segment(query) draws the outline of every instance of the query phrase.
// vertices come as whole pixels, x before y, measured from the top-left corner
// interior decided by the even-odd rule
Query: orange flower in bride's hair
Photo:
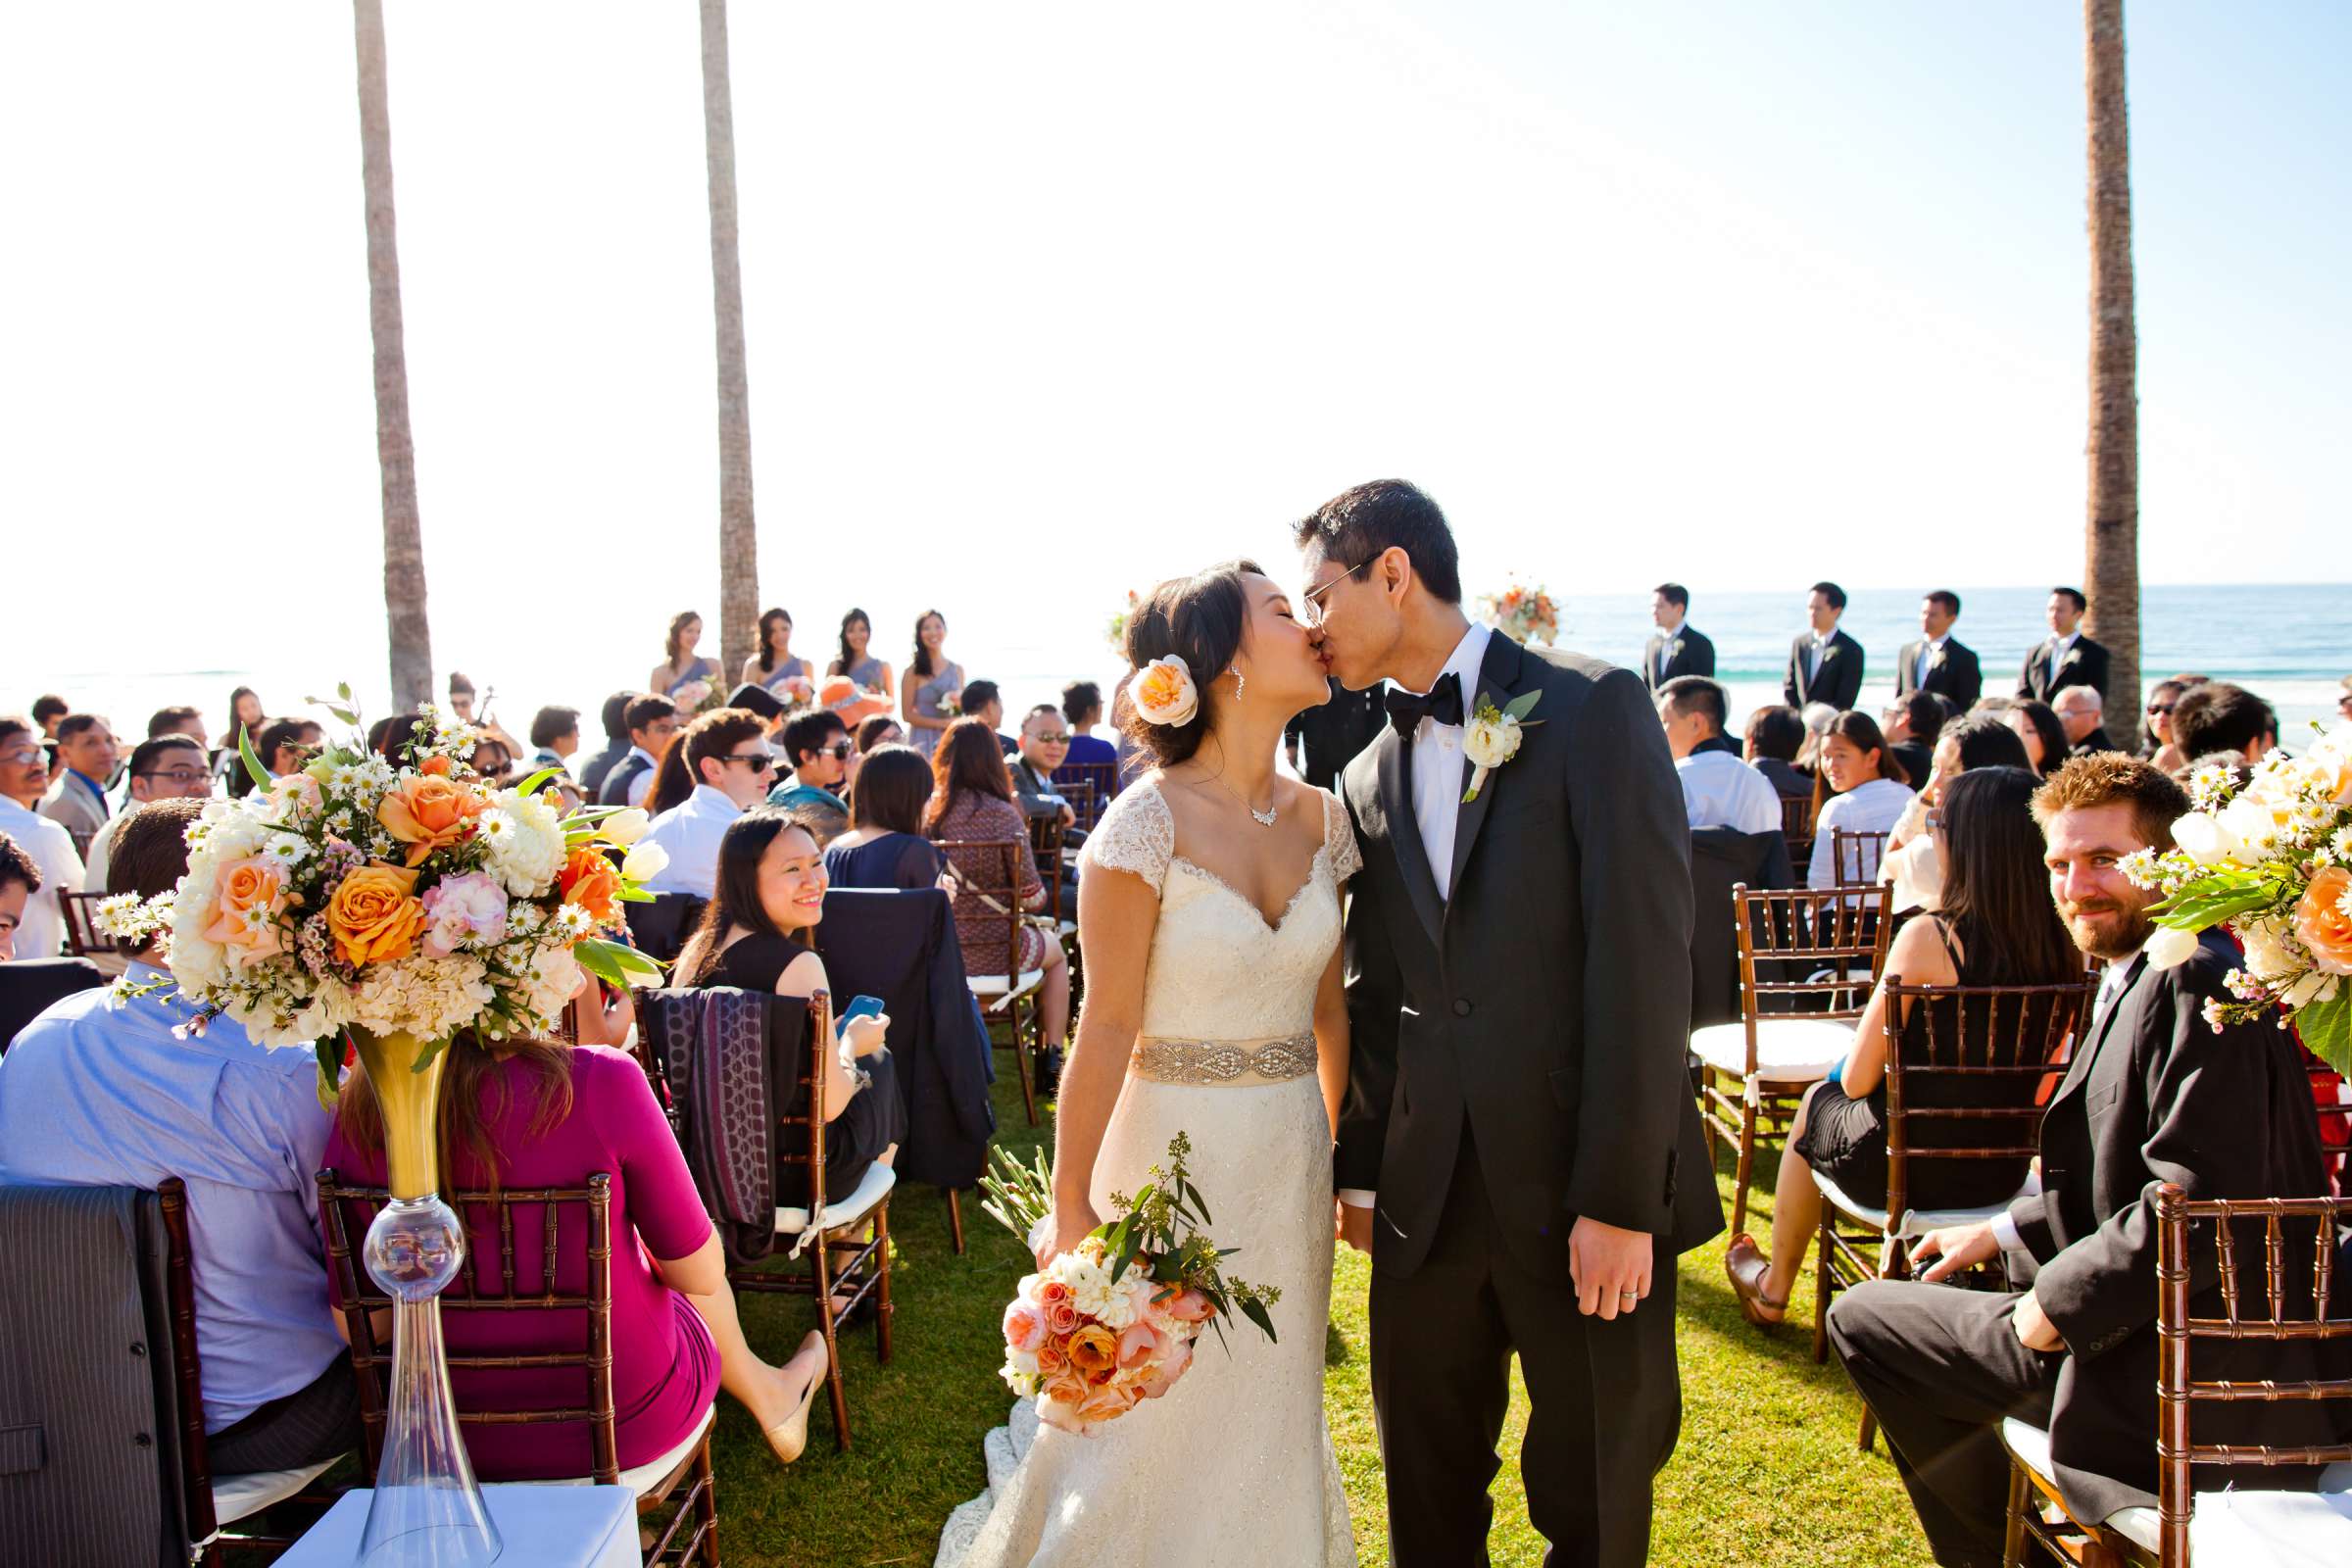
[[[612,926],[619,918],[616,900],[620,884],[618,875],[606,856],[594,847],[582,846],[571,851],[559,876],[559,887],[564,901],[581,906],[601,926]]]
[[[339,957],[355,966],[400,959],[412,953],[426,921],[422,902],[413,895],[418,873],[377,861],[348,874],[328,902],[325,915]]]
[[[1114,1369],[1118,1358],[1118,1339],[1109,1329],[1099,1323],[1089,1323],[1072,1334],[1068,1343],[1067,1353],[1071,1367],[1091,1378]]]
[[[446,777],[425,773],[406,776],[380,803],[377,813],[380,824],[396,839],[408,846],[407,862],[411,867],[421,864],[434,851],[454,844],[470,832],[487,804],[486,797]]]

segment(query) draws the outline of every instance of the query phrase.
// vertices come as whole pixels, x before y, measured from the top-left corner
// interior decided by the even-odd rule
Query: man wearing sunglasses
[[[814,709],[800,713],[785,724],[780,737],[785,757],[793,766],[766,795],[767,804],[795,809],[810,808],[846,812],[847,807],[842,798],[854,746],[841,713],[829,709]]]
[[[732,708],[715,710],[695,718],[675,744],[683,746],[687,767],[697,784],[686,800],[654,817],[644,842],[658,844],[668,856],[668,863],[645,884],[651,893],[687,893],[706,900],[714,894],[720,842],[728,826],[746,810],[763,802],[771,782],[775,760],[767,742],[765,724],[757,713]]]
[[[132,750],[128,765],[127,802],[94,836],[85,857],[85,888],[105,888],[112,847],[121,824],[146,803],[160,800],[208,797],[212,792],[212,778],[203,745],[187,734],[172,732],[149,739]]]

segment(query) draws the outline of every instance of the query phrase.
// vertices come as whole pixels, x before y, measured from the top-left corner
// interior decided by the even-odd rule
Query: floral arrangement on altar
[[[1482,595],[1479,604],[1481,619],[1523,645],[1532,640],[1550,645],[1555,641],[1560,627],[1556,603],[1542,585],[1524,585],[1514,579],[1502,593]]]
[[[340,1037],[352,1031],[439,1043],[468,1027],[492,1039],[555,1029],[585,969],[617,986],[661,973],[650,958],[602,935],[623,929],[622,904],[650,900],[640,886],[667,861],[659,845],[637,843],[648,825],[645,811],[592,807],[564,813],[547,768],[512,788],[493,788],[464,763],[481,732],[427,706],[404,766],[366,752],[355,735],[285,777],[270,778],[242,735],[239,752],[257,787],[242,800],[211,803],[188,830],[189,865],[174,894],[144,904],[133,894],[103,901],[96,913],[101,929],[138,943],[168,932],[172,980],[200,1009],[190,1028],[224,1012],[267,1047],[318,1046],[323,1098],[332,1098],[342,1062]],[[357,730],[358,714],[346,705],[319,704]],[[144,989],[126,981],[117,983],[119,1002]]]
[[[2159,929],[2146,948],[2149,963],[2162,968],[2183,961],[2196,948],[2196,933],[2223,923],[2243,947],[2244,962],[2225,977],[2234,1002],[2210,1001],[2205,1011],[2209,1022],[2245,1021],[2278,1009],[2281,1029],[2293,1022],[2306,1046],[2340,1072],[2352,1073],[2352,723],[2323,736],[2299,759],[2275,750],[2255,764],[2242,788],[2231,769],[2201,767],[2190,780],[2194,810],[2173,824],[2174,851],[2142,850],[2121,863],[2134,884],[2165,895],[2149,911]]]
[[[1210,1223],[1207,1206],[1187,1175],[1189,1141],[1181,1132],[1168,1147],[1168,1165],[1152,1167],[1152,1182],[1133,1198],[1112,1195],[1115,1217],[1022,1280],[1003,1318],[1007,1359],[1000,1373],[1016,1395],[1037,1399],[1040,1421],[1084,1436],[1169,1392],[1192,1363],[1194,1340],[1208,1326],[1223,1340],[1224,1322],[1238,1312],[1274,1341],[1270,1309],[1282,1293],[1222,1275],[1222,1252],[1199,1227]],[[992,1154],[997,1169],[981,1179],[989,1198],[984,1209],[1034,1248],[1051,1235],[1052,1171],[1042,1149],[1028,1167],[1001,1150]]]

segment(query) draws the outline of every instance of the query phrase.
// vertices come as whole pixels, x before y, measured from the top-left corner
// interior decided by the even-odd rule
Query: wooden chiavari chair
[[[1693,1030],[1689,1047],[1700,1065],[1699,1107],[1711,1148],[1720,1136],[1738,1149],[1733,1233],[1743,1231],[1756,1151],[1782,1145],[1802,1096],[1851,1045],[1854,1021],[1860,1017],[1884,961],[1887,939],[1886,888],[1751,890],[1740,884],[1731,891],[1739,945],[1740,1020]]]
[[[1054,771],[1054,780],[1057,791],[1070,801],[1080,829],[1091,832],[1119,790],[1118,766],[1114,763],[1066,763]],[[1085,805],[1073,792],[1086,791]]]
[[[95,920],[96,906],[109,896],[103,892],[77,892],[61,889],[58,894],[65,918],[69,954],[74,956],[98,957],[120,955],[122,950],[117,940],[99,929]]]
[[[2002,1438],[2012,1456],[2004,1564],[2018,1568],[2029,1541],[2059,1561],[2099,1567],[2127,1562],[2185,1568],[2194,1560],[2215,1563],[2352,1561],[2352,1443],[2300,1446],[2194,1443],[2192,1428],[2199,1403],[2352,1401],[2352,1377],[2197,1381],[2190,1366],[2195,1342],[2219,1340],[2284,1345],[2352,1340],[2352,1278],[2343,1277],[2352,1253],[2341,1229],[2352,1224],[2352,1200],[2329,1198],[2191,1200],[2177,1183],[2157,1188],[2158,1509],[2133,1508],[2088,1525],[2068,1515],[2052,1476],[2048,1433],[2016,1419],[2003,1422]],[[2192,1468],[2199,1465],[2253,1468],[2324,1466],[2316,1493],[2233,1485],[2229,1491],[2191,1494]],[[2192,1305],[2191,1238],[2199,1225],[2209,1225],[2225,1316],[2197,1318]],[[2239,1256],[2250,1249],[2239,1228],[2260,1226],[2255,1262]],[[2307,1227],[2314,1245],[2309,1260],[2290,1258]],[[2063,1524],[2044,1521],[2044,1504],[2054,1506]]]
[[[1867,887],[1877,882],[1890,833],[1886,831],[1854,830],[1832,828],[1833,883],[1840,887]]]
[[[507,1189],[448,1195],[466,1226],[468,1257],[438,1302],[448,1316],[548,1313],[560,1326],[548,1335],[549,1348],[527,1354],[447,1354],[452,1369],[578,1368],[582,1382],[578,1404],[539,1409],[493,1408],[469,1401],[457,1412],[462,1431],[466,1426],[564,1424],[587,1426],[592,1467],[586,1477],[554,1478],[543,1485],[625,1485],[635,1494],[640,1521],[669,1513],[644,1554],[645,1564],[719,1564],[710,1448],[714,1411],[677,1450],[624,1471],[617,1461],[611,1312],[611,1176],[596,1171],[578,1188]],[[392,1301],[360,1265],[355,1242],[364,1238],[376,1210],[390,1199],[386,1189],[345,1186],[331,1167],[317,1174],[328,1267],[344,1304],[365,1435],[362,1464],[371,1485],[383,1444],[393,1350],[374,1332],[372,1313],[390,1310]],[[542,1230],[536,1293],[517,1285],[516,1206],[537,1209]],[[559,1287],[560,1251],[568,1217],[585,1241],[585,1277],[579,1290]],[[495,1290],[483,1287],[485,1266],[497,1276]],[[488,1225],[473,1222],[483,1208],[491,1213]]]
[[[1783,835],[1792,863],[1800,880],[1809,861],[1816,831],[1817,806],[1811,796],[1782,796]]]
[[[1039,1042],[1041,1022],[1038,1004],[1046,971],[1018,969],[1024,914],[1021,905],[1019,866],[1021,858],[1036,853],[1027,839],[936,841],[957,882],[956,904],[961,919],[978,919],[993,927],[1000,919],[1004,925],[1008,973],[967,976],[967,985],[981,1004],[993,1047],[1012,1051],[1030,1126],[1038,1125],[1032,1054]],[[976,917],[969,907],[973,902],[981,907]],[[1048,882],[1051,898],[1056,883]]]

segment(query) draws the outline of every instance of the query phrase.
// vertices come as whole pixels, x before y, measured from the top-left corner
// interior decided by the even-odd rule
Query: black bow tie
[[[1464,721],[1464,709],[1459,674],[1449,672],[1441,676],[1427,696],[1417,696],[1393,686],[1386,693],[1386,707],[1391,722],[1400,736],[1409,741],[1423,716],[1440,723],[1459,727]]]

